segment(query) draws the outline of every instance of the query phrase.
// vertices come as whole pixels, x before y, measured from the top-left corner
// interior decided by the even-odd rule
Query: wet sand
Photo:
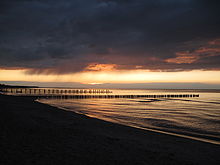
[[[112,123],[92,118],[72,112],[66,111],[40,103],[35,102],[33,98],[29,98],[10,96],[6,96],[0,95],[0,164],[45,164],[72,164],[76,165],[81,164],[107,165],[109,164],[113,165],[144,164],[179,164],[210,164],[208,165],[220,164],[220,145],[217,145],[165,134],[148,131]]]

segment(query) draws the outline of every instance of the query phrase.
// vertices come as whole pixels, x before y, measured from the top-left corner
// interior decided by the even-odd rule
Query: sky
[[[161,84],[161,88],[169,83],[171,88],[174,83],[181,84],[182,88],[187,87],[187,84],[194,84],[195,89],[199,84],[206,84],[206,88],[220,86],[220,1],[216,0],[98,0],[0,0],[0,82],[13,83],[23,82],[31,84],[34,82],[48,85],[51,83],[61,83],[65,85],[86,84],[92,85],[103,84],[132,84],[136,87],[144,83],[149,83]]]

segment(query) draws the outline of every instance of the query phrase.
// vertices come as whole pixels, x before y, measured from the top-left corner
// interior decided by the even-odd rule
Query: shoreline
[[[52,106],[34,101],[33,98],[28,98],[13,96],[0,95],[1,108],[0,113],[0,138],[1,156],[0,163],[5,164],[15,163],[30,164],[50,164],[54,163],[73,164],[150,164],[220,164],[220,159],[219,157],[220,149],[219,145],[212,144],[175,136],[167,135],[160,133],[131,127],[105,121],[90,117],[70,111],[63,110]]]
[[[156,129],[145,127],[144,128],[139,126],[129,125],[119,123],[109,120],[110,121],[106,120],[97,118],[93,116],[88,115],[75,111],[70,110],[67,108],[57,106],[45,103],[42,102],[37,99],[35,101],[40,103],[48,105],[53,107],[56,108],[63,110],[68,111],[82,115],[83,115],[90,118],[97,119],[108,122],[116,124],[118,124],[126,126],[135,128],[148,131],[157,133],[169,135],[179,137],[185,138],[198,141],[212,144],[219,145],[220,145],[220,141],[215,140],[206,138],[199,137],[187,135],[188,134],[182,134],[175,132],[170,132],[162,130]]]

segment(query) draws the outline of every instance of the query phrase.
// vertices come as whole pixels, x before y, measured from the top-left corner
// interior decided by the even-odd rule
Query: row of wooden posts
[[[2,92],[6,93],[17,94],[40,94],[38,95],[43,94],[69,94],[86,93],[111,93],[113,92],[107,89],[43,89],[27,88],[4,88],[3,90],[2,88]]]
[[[107,89],[53,89],[33,88],[3,88],[5,89],[1,89],[0,91],[7,94],[21,94],[25,96],[30,96],[28,95],[34,96],[40,98],[56,98],[63,99],[74,98],[78,99],[89,98],[144,98],[142,97],[149,98],[176,98],[195,97],[199,97],[199,95],[197,94],[168,94],[158,95],[160,94],[154,95],[115,95],[111,93],[113,92]]]
[[[174,95],[176,94],[159,95],[114,95],[110,94],[112,95],[52,95],[38,96],[38,98],[46,98],[69,99],[79,99],[96,98],[180,98],[195,97],[199,97],[199,95],[197,94],[180,94]]]

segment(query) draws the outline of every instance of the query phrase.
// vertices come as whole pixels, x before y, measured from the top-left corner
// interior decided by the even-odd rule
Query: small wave
[[[198,100],[194,100],[182,99],[166,99],[169,100],[174,100],[183,101],[192,102],[205,103],[216,104],[220,104],[220,102],[216,102],[210,101],[210,102]]]
[[[146,100],[140,100],[136,102],[147,102],[145,103],[154,102],[160,101],[164,101],[166,100],[158,99],[150,99]]]

